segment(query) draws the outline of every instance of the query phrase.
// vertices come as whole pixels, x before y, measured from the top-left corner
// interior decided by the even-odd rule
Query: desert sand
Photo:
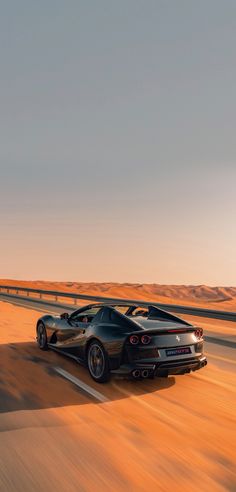
[[[108,283],[91,283],[69,282],[58,282],[37,280],[33,281],[14,280],[2,279],[0,285],[13,285],[34,288],[41,288],[47,290],[54,290],[67,292],[71,292],[79,294],[97,295],[107,297],[134,299],[164,303],[170,303],[182,305],[188,305],[228,311],[236,311],[236,287],[211,287],[204,285],[191,286],[181,285],[140,284],[124,283],[123,284],[107,282]]]
[[[99,389],[109,400],[105,403],[98,403],[53,372],[54,366],[59,366],[97,389],[85,369],[51,351],[41,353],[35,344],[35,323],[40,314],[36,311],[0,302],[0,361],[1,367],[0,390],[0,490],[4,492],[48,492],[54,490],[59,492],[98,491],[168,491],[215,492],[232,491],[236,489],[235,461],[236,456],[235,407],[235,365],[234,350],[225,348],[223,355],[220,347],[214,346],[215,354],[209,355],[209,364],[205,369],[194,374],[151,381],[138,382],[114,380],[105,385],[99,385]],[[211,346],[206,343],[206,350],[211,352]]]

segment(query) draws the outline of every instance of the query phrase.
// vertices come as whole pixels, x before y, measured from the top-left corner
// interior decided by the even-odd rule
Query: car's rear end
[[[139,323],[141,329],[127,335],[124,347],[123,360],[120,368],[121,372],[127,372],[135,378],[144,378],[156,376],[165,376],[177,374],[183,374],[200,369],[206,365],[207,361],[203,351],[203,330],[194,326],[175,323],[163,322],[159,322],[155,320],[142,319],[135,320]]]

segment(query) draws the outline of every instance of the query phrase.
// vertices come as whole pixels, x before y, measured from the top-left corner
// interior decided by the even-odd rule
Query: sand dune
[[[35,281],[28,281],[3,279],[5,280],[0,280],[0,284],[5,285],[17,285],[27,287],[78,293],[82,294],[99,295],[106,297],[113,297],[135,299],[139,299],[156,302],[181,304],[211,308],[222,310],[236,311],[236,287],[212,287],[204,285],[172,285],[150,284],[140,284],[124,283],[122,284],[109,282],[99,283],[92,282],[88,283],[80,282],[58,282],[37,280]]]

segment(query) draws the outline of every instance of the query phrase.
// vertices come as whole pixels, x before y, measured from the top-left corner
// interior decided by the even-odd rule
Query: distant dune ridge
[[[56,290],[81,294],[100,295],[106,297],[112,297],[134,299],[164,303],[170,303],[214,308],[222,310],[227,310],[236,311],[236,287],[212,287],[204,285],[167,285],[155,284],[121,283],[105,282],[102,283],[92,282],[87,283],[83,282],[59,282],[38,280],[34,281],[28,281],[3,279],[5,280],[0,280],[0,284],[5,285],[16,285],[33,288],[40,288],[48,290]]]

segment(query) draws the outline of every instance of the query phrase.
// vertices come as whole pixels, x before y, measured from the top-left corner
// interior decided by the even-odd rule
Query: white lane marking
[[[105,396],[82,381],[78,378],[77,378],[63,369],[59,367],[55,367],[54,370],[63,377],[68,380],[87,393],[95,398],[99,401],[104,403],[105,402],[109,401]]]

